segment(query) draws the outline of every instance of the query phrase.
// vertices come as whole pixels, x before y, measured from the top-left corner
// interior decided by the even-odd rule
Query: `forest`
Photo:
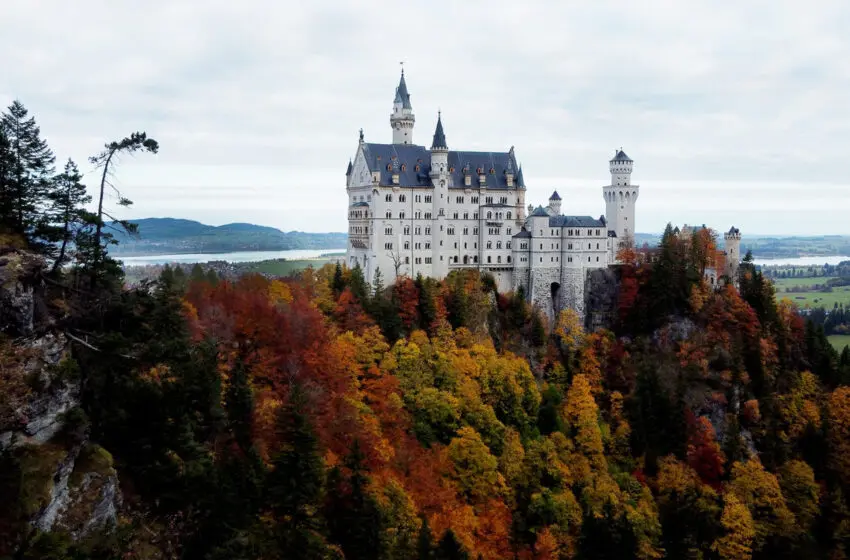
[[[291,277],[184,275],[167,268],[156,280],[126,288],[121,267],[108,256],[107,210],[86,211],[86,188],[51,169],[51,156],[33,121],[5,115],[0,140],[0,226],[3,230],[0,270],[6,287],[0,348],[0,435],[14,428],[20,404],[47,389],[21,365],[38,348],[33,337],[55,336],[68,342],[48,381],[79,387],[79,402],[62,413],[62,427],[47,441],[0,439],[0,558],[366,559],[846,558],[850,537],[850,348],[839,354],[828,343],[823,328],[805,320],[790,302],[776,300],[772,283],[746,258],[737,278],[718,289],[705,284],[703,272],[717,263],[716,236],[704,229],[685,239],[668,228],[652,254],[626,249],[619,254],[617,310],[608,327],[589,332],[574,311],[563,309],[552,324],[519,293],[499,293],[491,276],[473,270],[455,271],[442,281],[419,277],[365,283],[361,270],[329,265]],[[72,448],[76,459],[65,490],[84,487],[102,473],[119,481],[112,522],[97,526],[60,511],[50,531],[40,527],[56,493],[53,465]],[[100,166],[129,150],[156,153],[159,146],[142,132],[106,145]],[[33,299],[32,322],[7,320],[27,285]]]

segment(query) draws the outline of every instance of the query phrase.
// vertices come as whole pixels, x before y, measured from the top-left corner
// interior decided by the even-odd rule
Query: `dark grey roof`
[[[447,148],[447,145],[440,114],[438,112],[438,120],[433,138],[431,149],[440,148]]]
[[[370,205],[366,202],[360,201],[361,202],[357,202],[351,205],[353,207],[367,207]]]
[[[522,167],[520,166],[518,170],[517,176],[516,179],[516,183],[518,187],[525,188],[525,185],[522,171]]]
[[[624,161],[630,162],[634,161],[630,159],[625,153],[622,149],[619,149],[612,160],[610,160],[611,162],[618,161]]]
[[[530,217],[548,217],[549,215],[542,206],[538,206],[530,215]]]
[[[379,185],[392,185],[392,171],[386,168],[392,165],[393,157],[397,158],[400,165],[398,185],[402,187],[431,187],[431,181],[429,177],[431,157],[429,150],[423,146],[407,144],[389,144],[363,143],[364,155],[370,171],[380,173]],[[472,176],[472,188],[479,188],[477,170],[481,169],[486,177],[486,185],[488,190],[508,189],[505,170],[509,161],[516,169],[516,161],[509,152],[474,152],[448,151],[449,187],[463,189],[464,183],[463,168],[468,162]],[[524,187],[518,182],[518,187]]]
[[[551,217],[549,221],[549,227],[604,227],[605,223],[601,220],[593,218],[589,216],[566,216],[561,215]]]
[[[532,234],[524,228],[522,230],[513,236],[513,238],[531,238]]]
[[[560,196],[557,192],[558,191],[554,191],[552,195],[550,196],[549,200],[562,200]]]
[[[347,167],[346,176],[350,176],[352,172],[353,168],[352,162],[350,159]]]
[[[395,103],[402,103],[403,108],[413,110],[410,102],[410,96],[408,92],[405,79],[403,70],[402,70],[399,84],[396,89]]]
[[[737,228],[733,226],[729,231],[728,233],[731,234],[740,234],[740,230]]]
[[[612,230],[609,230],[608,233],[608,237],[614,238],[618,237],[616,231]]]

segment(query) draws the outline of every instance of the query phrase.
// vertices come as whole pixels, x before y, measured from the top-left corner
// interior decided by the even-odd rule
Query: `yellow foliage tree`
[[[568,308],[561,311],[558,317],[556,324],[555,332],[564,347],[569,351],[573,353],[577,351],[585,343],[585,331],[580,316],[572,308]]]
[[[585,376],[576,374],[568,392],[565,407],[565,416],[574,435],[574,438],[578,451],[588,458],[594,467],[607,470],[607,463],[604,456],[602,436],[598,420],[598,408],[593,398],[590,384]]]
[[[462,491],[470,498],[475,501],[483,501],[492,497],[502,495],[505,490],[505,481],[498,469],[498,460],[494,457],[477,432],[468,425],[457,430],[457,436],[450,443],[447,449],[448,456],[454,467],[454,477]]]
[[[769,537],[777,537],[790,536],[794,531],[794,516],[788,507],[776,476],[765,470],[758,458],[752,458],[745,462],[736,462],[732,468],[732,479],[729,485],[729,489],[749,510],[753,518],[755,532],[754,549],[759,551]]]
[[[828,400],[828,424],[829,466],[842,480],[845,484],[850,482],[850,387],[844,386],[833,391]]]
[[[754,523],[749,510],[731,491],[725,495],[723,512],[721,518],[721,524],[725,533],[712,544],[712,550],[716,552],[722,560],[749,560],[752,556],[753,549],[752,547],[755,535]]]

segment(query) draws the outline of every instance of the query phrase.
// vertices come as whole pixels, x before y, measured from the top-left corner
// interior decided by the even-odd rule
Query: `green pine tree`
[[[82,176],[73,160],[69,159],[66,163],[63,172],[54,178],[54,187],[49,194],[50,206],[47,213],[45,227],[51,240],[59,244],[53,267],[54,272],[61,268],[69,259],[68,254],[69,245],[73,242],[77,231],[84,226],[88,213],[84,207],[91,202],[92,198],[86,191],[86,186],[80,183]]]
[[[0,207],[4,212],[0,217],[0,229],[26,236],[32,240],[50,189],[54,167],[55,157],[46,142],[40,135],[40,129],[33,117],[29,117],[28,111],[20,101],[15,100],[0,117],[0,127],[3,131],[8,152],[5,157],[8,161],[9,169],[6,176],[3,195],[10,197],[10,202],[5,201]]]

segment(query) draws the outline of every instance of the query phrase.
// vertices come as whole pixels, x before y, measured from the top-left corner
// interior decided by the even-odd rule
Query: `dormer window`
[[[417,172],[419,172],[421,168],[419,164],[416,164],[414,170]]]

